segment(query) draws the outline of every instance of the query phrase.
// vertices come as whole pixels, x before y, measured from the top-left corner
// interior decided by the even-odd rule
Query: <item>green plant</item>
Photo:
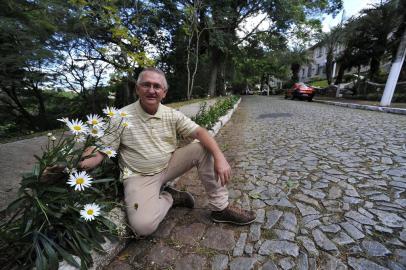
[[[64,134],[58,139],[49,132],[48,143],[41,157],[36,156],[37,163],[31,172],[23,175],[18,198],[10,204],[3,215],[8,216],[0,225],[0,261],[3,270],[18,266],[18,269],[30,269],[35,266],[37,270],[46,269],[57,269],[59,261],[63,259],[73,266],[87,269],[92,263],[91,253],[93,249],[103,252],[101,244],[105,241],[105,237],[112,238],[117,236],[116,225],[103,215],[117,205],[120,199],[120,183],[116,180],[118,175],[118,166],[111,160],[105,160],[102,165],[89,174],[84,171],[77,171],[78,166],[89,146],[100,145],[98,149],[110,157],[114,157],[114,150],[107,148],[101,148],[100,137],[111,132],[119,132],[126,127],[125,112],[119,112],[122,117],[115,125],[111,124],[110,117],[102,118],[95,115],[88,116],[87,125],[79,120],[60,119],[69,127],[72,136]],[[104,111],[109,117],[118,112],[113,108],[108,108]],[[79,257],[81,261],[80,265],[74,260],[72,255]],[[95,148],[90,155],[94,154]]]
[[[309,85],[316,87],[323,88],[328,87],[328,83],[327,80],[322,80],[320,81],[314,81],[309,83]]]
[[[208,129],[212,128],[219,118],[227,113],[234,105],[240,98],[237,96],[232,96],[219,100],[212,106],[208,110],[206,102],[202,103],[198,113],[192,119],[199,125]]]

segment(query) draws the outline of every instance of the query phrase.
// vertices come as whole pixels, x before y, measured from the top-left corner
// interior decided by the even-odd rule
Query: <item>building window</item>
[[[309,65],[308,68],[308,72],[307,77],[311,77],[312,73],[312,65]]]

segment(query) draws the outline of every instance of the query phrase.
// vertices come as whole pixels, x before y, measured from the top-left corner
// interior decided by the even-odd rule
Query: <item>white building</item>
[[[310,63],[305,65],[301,66],[299,73],[299,82],[307,82],[311,81],[324,80],[327,78],[326,74],[327,52],[327,48],[320,43],[319,43],[308,49],[309,60],[311,59]],[[338,45],[334,51],[334,56],[336,56],[344,50],[344,46]],[[332,72],[334,72],[333,77],[334,78],[338,75],[339,66],[334,63]],[[355,67],[350,70],[346,70],[344,74],[353,74],[359,71]],[[369,66],[362,66],[359,72],[365,72],[369,70]]]

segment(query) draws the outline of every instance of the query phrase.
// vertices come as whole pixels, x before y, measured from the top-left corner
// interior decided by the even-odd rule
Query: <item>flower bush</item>
[[[65,123],[68,129],[58,139],[52,134],[48,133],[48,142],[41,157],[36,156],[37,162],[32,172],[25,174],[22,179],[18,199],[11,203],[3,214],[5,218],[0,225],[0,262],[3,269],[30,269],[35,266],[37,270],[46,269],[57,269],[59,262],[63,259],[73,266],[84,269],[88,268],[92,263],[91,253],[93,249],[103,252],[101,244],[105,242],[105,237],[112,238],[117,237],[116,225],[103,215],[119,204],[123,193],[118,178],[119,172],[117,164],[111,159],[105,159],[101,165],[90,173],[80,170],[78,166],[86,149],[91,146],[97,146],[89,156],[94,155],[95,151],[102,151],[110,158],[114,158],[116,153],[113,149],[103,148],[100,141],[103,136],[112,132],[120,132],[129,125],[126,119],[129,115],[125,112],[108,106],[104,111],[106,118],[94,114],[88,115],[86,121],[64,118],[59,120]],[[80,258],[80,266],[74,259],[74,255]],[[112,124],[112,118],[117,119],[116,124]]]
[[[207,109],[207,103],[205,102],[202,104],[196,116],[191,118],[198,124],[208,129],[211,129],[221,116],[227,114],[228,110],[232,109],[235,103],[239,100],[239,96],[231,96],[223,99],[218,100],[214,105]]]

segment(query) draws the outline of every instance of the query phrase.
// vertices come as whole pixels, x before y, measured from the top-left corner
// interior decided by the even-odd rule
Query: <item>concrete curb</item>
[[[107,239],[106,241],[102,246],[106,253],[99,253],[95,251],[92,251],[93,266],[88,269],[92,270],[101,269],[109,264],[111,260],[123,250],[127,243],[129,238],[130,233],[125,229],[126,225],[126,215],[124,211],[120,208],[114,208],[108,215],[111,221],[115,223],[119,229],[119,231],[123,231],[122,235],[127,238],[122,238],[117,240],[113,242]],[[238,107],[241,101],[241,97],[236,103],[233,108],[229,110],[227,114],[219,118],[218,122],[208,131],[214,137],[219,131],[230,119],[232,115]],[[58,269],[65,270],[73,270],[78,269],[65,261],[61,261],[59,265]],[[80,258],[74,256],[74,258],[80,265]]]
[[[337,102],[333,101],[329,101],[313,99],[314,102],[322,103],[332,105],[357,109],[369,110],[389,113],[406,115],[406,109],[396,108],[385,107],[368,105],[364,105],[351,103]]]

